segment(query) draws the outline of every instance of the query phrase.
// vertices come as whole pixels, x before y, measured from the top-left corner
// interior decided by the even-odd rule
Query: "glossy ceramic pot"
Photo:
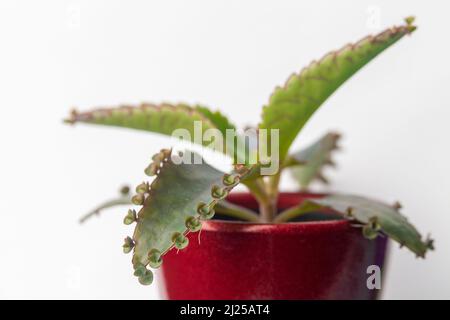
[[[356,228],[348,221],[327,215],[326,221],[309,221],[278,224],[258,224],[233,221],[212,220],[205,223],[201,233],[189,234],[190,244],[186,249],[181,251],[172,250],[165,256],[159,276],[164,298],[172,299],[237,299],[241,300],[254,299],[375,299],[379,291],[368,289],[366,283],[369,276],[366,269],[371,265],[378,265],[381,269],[384,263],[387,241],[379,236],[374,242],[363,238],[360,228]],[[281,193],[279,200],[279,208],[284,209],[300,203],[307,197],[321,197],[317,195],[295,193]],[[257,203],[249,194],[243,193],[230,194],[227,200],[252,209],[257,209]]]

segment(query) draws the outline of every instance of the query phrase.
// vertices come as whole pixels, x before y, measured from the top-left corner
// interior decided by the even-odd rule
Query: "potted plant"
[[[327,54],[298,73],[291,76],[283,87],[276,88],[263,110],[260,125],[249,135],[236,134],[230,139],[222,139],[236,128],[221,112],[214,112],[203,106],[172,105],[168,104],[104,108],[86,112],[73,111],[66,121],[72,124],[79,122],[136,129],[169,135],[180,129],[189,136],[197,134],[198,124],[204,132],[210,130],[209,139],[194,139],[195,143],[215,148],[226,145],[221,151],[230,156],[234,162],[233,170],[223,172],[206,163],[198,154],[187,151],[177,153],[167,148],[154,155],[144,173],[154,177],[153,181],[139,184],[134,195],[129,195],[129,188],[123,188],[121,196],[100,206],[82,220],[110,206],[134,203],[139,209],[130,209],[124,219],[125,224],[135,224],[134,235],[126,238],[123,247],[124,253],[133,252],[132,263],[135,275],[141,284],[147,285],[153,282],[152,270],[162,266],[161,279],[166,297],[173,299],[368,299],[376,297],[376,292],[367,285],[368,267],[382,268],[388,236],[420,257],[424,257],[428,249],[433,249],[433,242],[428,236],[425,240],[399,211],[401,207],[398,203],[391,205],[359,196],[339,194],[314,194],[306,191],[312,180],[326,181],[321,172],[323,167],[332,164],[331,154],[337,148],[338,134],[329,133],[302,151],[289,152],[290,146],[305,124],[323,102],[350,77],[380,53],[403,37],[414,32],[413,18],[407,18],[404,25],[394,27]],[[279,192],[280,173],[289,169],[298,180],[304,191],[296,193]],[[249,193],[230,193],[238,183],[248,188]],[[256,144],[245,144],[247,137],[256,137]]]

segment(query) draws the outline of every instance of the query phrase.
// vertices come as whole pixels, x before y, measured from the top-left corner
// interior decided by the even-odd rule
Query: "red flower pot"
[[[360,228],[352,227],[348,220],[331,219],[333,220],[285,223],[281,224],[257,224],[233,221],[213,220],[205,222],[201,233],[193,233],[189,235],[190,243],[186,249],[178,252],[174,249],[165,256],[160,275],[164,297],[170,299],[355,299],[374,299],[377,295],[377,290],[369,290],[366,284],[368,276],[367,269],[369,265],[383,266],[387,242],[385,238],[379,237],[374,242],[363,238]],[[281,193],[279,200],[279,208],[284,209],[300,203],[307,197],[321,197],[317,195],[295,193]],[[228,201],[253,209],[257,209],[257,204],[250,194],[243,193],[230,194]]]

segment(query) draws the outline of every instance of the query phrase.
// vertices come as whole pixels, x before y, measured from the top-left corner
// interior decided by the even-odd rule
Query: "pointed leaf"
[[[201,121],[203,132],[209,129],[218,129],[222,132],[226,127],[235,128],[221,113],[215,113],[204,107],[200,106],[192,107],[182,104],[175,105],[165,104],[159,105],[147,104],[143,104],[137,107],[129,106],[122,106],[115,108],[102,108],[84,112],[73,111],[71,115],[65,122],[73,124],[78,122],[101,125],[120,127],[152,132],[171,136],[175,129],[186,129],[190,133],[192,140],[194,136],[194,121]],[[206,146],[210,142],[203,142]]]
[[[386,30],[377,35],[364,38],[354,44],[350,44],[337,51],[331,52],[318,61],[314,61],[299,73],[291,76],[283,87],[276,88],[269,101],[268,105],[264,107],[260,129],[279,129],[279,149],[280,161],[283,161],[291,144],[308,120],[327,98],[347,80],[360,69],[380,53],[406,35],[415,30],[411,19],[407,19],[407,24]]]
[[[146,194],[142,208],[138,211],[137,224],[133,235],[134,245],[133,264],[135,269],[150,263],[149,254],[157,252],[162,256],[174,246],[184,248],[187,244],[184,236],[189,232],[188,226],[192,226],[191,231],[198,231],[197,225],[202,220],[211,218],[214,214],[214,206],[227,195],[230,190],[238,183],[247,170],[242,170],[235,172],[230,177],[212,167],[203,161],[199,164],[174,164],[180,162],[180,158],[175,155],[165,155],[153,157],[154,161],[159,161],[157,175],[150,187],[150,191]]]
[[[295,152],[286,159],[286,166],[292,166],[291,171],[294,178],[300,185],[302,189],[307,189],[311,182],[317,179],[324,183],[327,183],[327,179],[323,175],[322,170],[327,165],[333,166],[334,164],[331,157],[333,151],[337,149],[337,145],[340,135],[336,133],[328,133],[305,149]]]
[[[236,163],[248,163],[249,156],[245,154],[248,152],[239,146],[235,140],[226,140],[226,130],[229,129],[235,130],[235,126],[220,112],[214,112],[203,106],[198,106],[192,107],[182,104],[175,105],[165,104],[159,105],[147,104],[143,104],[137,107],[131,106],[122,106],[115,108],[102,108],[84,112],[73,111],[70,116],[65,122],[70,124],[83,123],[126,128],[147,131],[172,136],[173,132],[178,129],[186,129],[189,133],[192,142],[201,144],[215,149],[216,145],[210,141],[203,141],[203,134],[209,129],[216,129],[222,134],[224,145],[220,145],[220,151],[234,158]],[[201,122],[201,132],[195,132],[195,122]],[[243,139],[241,136],[237,135],[236,140]]]
[[[131,203],[131,198],[129,194],[130,188],[126,185],[125,185],[120,188],[120,196],[109,200],[99,205],[79,219],[79,223],[83,223],[87,220],[96,215],[99,215],[101,211],[114,207],[119,206],[126,205],[130,205]]]
[[[370,238],[374,237],[380,232],[385,234],[402,245],[406,246],[419,257],[424,257],[428,249],[433,249],[433,240],[429,239],[422,240],[422,237],[415,227],[409,223],[405,216],[399,213],[399,208],[397,204],[392,206],[373,200],[358,196],[348,195],[332,195],[317,199],[310,199],[304,205],[307,211],[312,211],[311,203],[316,204],[317,208],[324,207],[330,208],[350,219],[355,220],[363,225],[363,233]]]

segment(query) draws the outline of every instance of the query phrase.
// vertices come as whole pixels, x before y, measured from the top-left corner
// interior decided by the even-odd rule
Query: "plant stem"
[[[277,223],[286,222],[295,218],[302,215],[302,214],[307,213],[299,207],[292,207],[294,208],[290,208],[282,212],[278,215],[275,217],[274,222]]]
[[[260,209],[262,221],[267,223],[269,222],[273,222],[277,213],[278,207],[277,209],[278,196],[279,192],[278,190],[280,179],[280,171],[274,175],[269,177],[268,180],[265,184],[266,194],[267,196],[264,202],[260,202]]]
[[[216,212],[217,213],[222,214],[227,216],[241,219],[247,221],[254,222],[258,222],[259,220],[259,215],[254,212],[253,211],[243,207],[231,203],[226,201],[221,201],[215,206]]]
[[[107,209],[115,206],[124,205],[132,205],[130,197],[126,196],[121,198],[113,199],[102,204],[96,208],[79,219],[79,223],[83,223],[90,218],[95,215],[99,214],[101,210]]]
[[[252,195],[256,198],[258,202],[265,202],[268,197],[266,190],[266,188],[264,182],[261,177],[257,179],[249,181],[246,181],[244,184],[249,190]]]
[[[259,205],[259,221],[266,223],[271,222],[273,217],[273,213],[274,209],[270,201],[269,196],[267,192],[267,186],[263,178],[256,178],[258,179],[251,180],[245,183],[249,190],[256,199]]]
[[[257,222],[260,220],[258,215],[254,212],[248,209],[231,203],[226,201],[222,201],[216,205],[216,211],[221,214],[235,218],[238,218],[247,221],[253,222]],[[124,197],[110,200],[105,202],[97,207],[96,208],[80,218],[78,222],[83,223],[87,220],[96,215],[99,215],[102,210],[108,209],[117,206],[127,205],[130,206],[132,205],[131,199],[126,196]]]
[[[279,190],[279,186],[281,174],[281,172],[279,172],[274,175],[269,177],[269,180],[267,186],[267,192],[270,198],[276,202],[278,198]]]
[[[260,221],[264,223],[269,223],[273,221],[274,216],[274,212],[276,212],[276,206],[272,201],[268,200],[264,202],[260,202],[259,211],[260,209]]]

